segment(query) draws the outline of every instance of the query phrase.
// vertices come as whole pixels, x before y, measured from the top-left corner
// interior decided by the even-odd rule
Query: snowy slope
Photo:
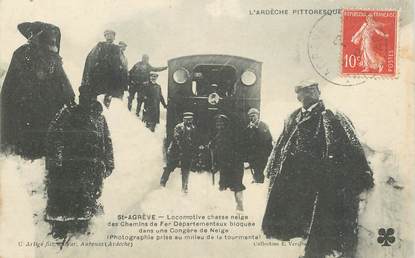
[[[219,192],[217,184],[213,187],[210,174],[191,173],[189,193],[186,197],[180,191],[180,173],[177,169],[171,176],[166,188],[160,188],[158,183],[162,171],[163,159],[161,148],[164,135],[163,121],[154,135],[126,108],[126,103],[114,99],[110,109],[105,111],[113,140],[116,168],[113,173],[105,182],[101,200],[104,206],[105,214],[94,219],[91,228],[91,236],[75,236],[69,241],[104,241],[107,234],[135,234],[137,227],[112,228],[107,226],[108,221],[116,221],[117,214],[142,214],[185,215],[200,214],[235,215],[235,205],[232,192]],[[49,227],[42,219],[45,203],[43,183],[44,171],[44,160],[32,162],[24,161],[16,157],[9,157],[2,160],[2,190],[4,213],[2,220],[2,230],[21,233],[1,235],[2,248],[13,246],[19,241],[53,241],[51,237],[47,235]],[[9,248],[1,251],[2,257],[77,257],[102,257],[124,257],[132,252],[137,257],[149,257],[156,254],[160,257],[232,257],[235,251],[242,252],[245,257],[298,257],[303,248],[254,247],[250,241],[195,241],[145,241],[137,243],[131,248],[100,248],[68,247],[61,250],[57,248]],[[386,183],[389,177],[389,172],[398,170],[393,152],[377,152],[370,157],[376,178],[376,189],[368,195],[366,208],[362,207],[359,251],[360,257],[375,257],[369,255],[376,251],[384,257],[392,257],[409,251],[407,236],[399,234],[399,243],[388,250],[391,254],[385,255],[384,249],[376,243],[376,233],[378,226],[393,227],[400,232],[408,219],[402,216],[403,203],[396,202],[407,194],[405,186],[400,181],[394,185],[405,187],[400,189]],[[236,229],[235,233],[260,235],[260,225],[266,202],[267,185],[250,185],[251,175],[247,169],[244,179],[247,189],[244,193],[245,212],[256,225],[255,227]]]

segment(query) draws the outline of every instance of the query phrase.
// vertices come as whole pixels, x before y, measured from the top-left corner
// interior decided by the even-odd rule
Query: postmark
[[[398,12],[395,10],[368,10],[346,9],[342,11],[341,66],[340,72],[342,76],[357,76],[361,75],[366,76],[396,77],[397,73],[397,32]]]
[[[319,76],[330,85],[339,86],[357,86],[365,83],[367,78],[363,78],[354,76],[341,76],[340,69],[341,64],[340,59],[342,45],[341,38],[341,14],[337,15],[323,15],[314,21],[308,33],[307,46],[307,54],[311,66],[318,76]]]

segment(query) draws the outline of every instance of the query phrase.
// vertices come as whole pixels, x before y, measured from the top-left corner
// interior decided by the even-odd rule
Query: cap
[[[248,115],[254,114],[258,114],[259,116],[260,113],[258,109],[254,108],[250,108],[248,112]]]
[[[318,83],[314,81],[310,80],[305,80],[303,81],[302,81],[295,86],[295,92],[297,93],[301,90],[305,88],[313,87],[317,87],[318,90]]]
[[[104,31],[104,36],[108,34],[113,34],[115,36],[116,35],[115,31],[107,29],[107,30]]]
[[[183,114],[183,118],[193,118],[194,114],[193,112],[184,112]]]
[[[214,119],[216,120],[221,119],[227,121],[230,119],[225,115],[223,114],[218,114],[216,115],[215,115]]]
[[[125,46],[126,48],[127,44],[123,41],[119,41],[118,45],[119,44],[121,46]]]

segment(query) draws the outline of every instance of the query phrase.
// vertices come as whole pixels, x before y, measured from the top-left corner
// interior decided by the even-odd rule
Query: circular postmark
[[[341,63],[342,33],[340,24],[341,20],[341,17],[337,15],[327,15],[327,14],[318,18],[313,24],[308,36],[307,43],[307,54],[312,67],[319,76],[331,84],[339,86],[356,86],[365,83],[364,78],[346,77],[342,76],[340,72]]]

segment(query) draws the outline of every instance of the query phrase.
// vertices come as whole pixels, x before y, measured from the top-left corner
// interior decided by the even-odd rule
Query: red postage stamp
[[[397,69],[397,30],[398,12],[393,10],[362,10],[344,9],[342,15],[342,48],[341,75],[367,75],[395,77]]]

